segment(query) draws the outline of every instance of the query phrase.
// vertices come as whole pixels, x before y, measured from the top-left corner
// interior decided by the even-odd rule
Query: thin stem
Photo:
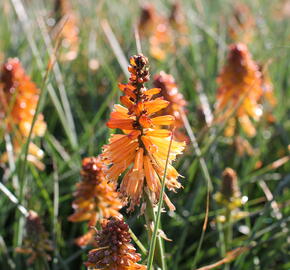
[[[226,210],[225,219],[226,217],[225,224],[226,225],[224,230],[225,238],[224,236],[225,246],[226,252],[227,252],[231,249],[232,237],[232,224],[231,215],[231,211],[227,206]],[[224,268],[225,270],[229,270],[230,269],[230,265],[229,264],[225,264]]]
[[[145,255],[149,254],[148,253],[148,251],[138,238],[130,228],[129,227],[129,232],[131,236],[131,237],[139,248],[140,248],[141,252]]]
[[[156,217],[154,211],[153,206],[147,194],[145,194],[146,207],[145,214],[145,218],[147,227],[148,235],[148,239],[151,243],[152,239],[152,225],[155,224],[156,224]],[[166,265],[164,258],[164,249],[163,245],[162,240],[159,235],[158,238],[156,249],[154,253],[154,257],[157,263],[162,269],[166,269],[167,268]]]
[[[226,218],[225,225],[226,223],[225,232],[225,237],[226,251],[229,251],[231,249],[232,235],[232,225],[231,214],[231,210],[227,208],[226,211]]]
[[[0,182],[0,189],[8,198],[11,202],[15,204],[20,212],[26,217],[28,216],[28,211],[24,206],[19,203],[19,201],[13,193],[11,192],[10,191],[7,187]]]
[[[169,156],[170,154],[173,137],[173,133],[172,131],[171,139],[169,145],[166,162],[164,172],[163,178],[161,184],[162,184],[161,191],[159,197],[158,207],[156,219],[155,220],[153,233],[152,238],[150,243],[150,247],[147,266],[148,270],[152,270],[151,269],[153,262],[153,258],[156,244],[157,236],[158,229],[160,225],[161,211],[163,204],[163,200],[165,188],[165,182],[169,160]],[[161,258],[162,262],[165,260],[164,255],[165,254],[161,254],[162,256]],[[161,268],[164,270],[167,268]],[[160,250],[163,251],[163,249]]]
[[[193,268],[195,268],[200,250],[202,245],[206,230],[208,221],[209,205],[210,192],[213,190],[213,186],[211,178],[205,161],[203,157],[197,141],[195,136],[191,128],[187,117],[184,112],[185,111],[180,111],[180,114],[186,130],[190,138],[190,140],[200,165],[202,173],[206,181],[207,188],[206,203],[206,212],[204,221],[201,235],[196,253],[194,257],[193,264]]]

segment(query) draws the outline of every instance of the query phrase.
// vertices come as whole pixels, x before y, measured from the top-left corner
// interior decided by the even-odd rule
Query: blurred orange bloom
[[[146,4],[141,7],[141,13],[140,20],[138,26],[141,38],[145,38],[149,39],[150,47],[150,54],[158,60],[165,60],[166,56],[169,51],[173,51],[174,45],[170,25],[167,19],[161,15],[157,14],[154,4]]]
[[[257,64],[253,61],[246,45],[241,43],[237,44],[232,44],[229,48],[229,54],[228,59],[217,80],[219,86],[217,94],[217,102],[216,107],[218,115],[222,113],[222,119],[229,117],[231,113],[235,112],[233,116],[229,121],[228,127],[225,132],[227,136],[233,136],[235,133],[237,123],[239,123],[247,135],[251,137],[256,134],[255,128],[250,119],[258,120],[262,113],[261,105],[258,104],[263,92],[261,85],[261,73]]]
[[[65,50],[65,54],[61,55],[62,60],[69,61],[73,60],[77,57],[79,44],[79,40],[78,33],[79,35],[78,21],[77,17],[72,7],[70,0],[55,0],[55,11],[57,18],[57,26],[53,32],[53,36],[57,39],[60,32],[60,37],[62,41],[62,45]]]
[[[2,67],[0,78],[0,116],[3,120],[4,126],[6,130],[14,135],[13,141],[14,147],[14,151],[16,152],[20,151],[22,145],[29,134],[37,105],[40,91],[25,72],[20,62],[17,58],[10,58]],[[32,138],[38,136],[43,136],[46,130],[46,124],[43,115],[40,113],[37,117],[32,133]],[[44,156],[42,150],[32,143],[29,144],[29,154],[28,159],[37,162],[36,159],[40,159]],[[5,160],[7,158],[1,157]]]
[[[73,208],[75,209],[75,213],[71,215],[68,219],[73,222],[79,222],[88,220],[88,226],[91,227],[96,225],[97,221],[99,221],[103,218],[109,218],[113,216],[122,216],[118,211],[123,207],[114,183],[108,183],[104,175],[104,171],[106,167],[99,157],[89,157],[83,159],[81,175],[83,180],[76,185],[75,199],[73,203]],[[94,229],[90,229],[85,235],[77,239],[76,243],[81,246],[88,245],[91,241],[94,233]]]
[[[140,254],[136,253],[136,249],[134,247],[131,243],[131,238],[128,225],[121,219],[115,218],[111,218],[111,219],[103,221],[102,226],[102,230],[97,232],[95,243],[97,248],[90,251],[88,255],[88,261],[84,264],[91,269],[113,270],[145,270],[148,268],[144,265],[137,264],[141,259]]]
[[[131,200],[131,210],[135,205],[139,203],[145,186],[147,186],[154,202],[159,198],[161,187],[159,177],[163,177],[168,152],[171,139],[171,132],[164,127],[173,125],[175,120],[173,115],[153,116],[159,111],[167,107],[170,103],[162,98],[154,98],[153,96],[160,93],[160,88],[147,89],[143,84],[149,80],[148,59],[141,54],[130,57],[130,65],[128,69],[131,74],[128,84],[119,84],[119,88],[124,94],[120,99],[124,107],[120,105],[115,105],[107,126],[113,129],[119,128],[126,134],[113,134],[109,141],[109,144],[104,146],[102,156],[110,166],[106,173],[106,177],[111,181],[116,181],[121,174],[125,172],[120,188],[121,192]],[[177,180],[179,175],[175,169],[171,164],[178,154],[182,153],[185,144],[180,142],[172,141],[171,151],[169,155],[169,161],[166,179],[166,185],[169,190],[174,190],[182,186]],[[165,194],[164,198],[168,205],[173,211],[174,207]]]
[[[182,132],[183,124],[181,114],[185,112],[185,107],[187,103],[182,95],[179,91],[177,85],[173,76],[162,71],[154,76],[154,86],[160,88],[161,92],[156,96],[160,97],[164,97],[165,100],[169,101],[169,105],[158,113],[158,115],[173,115],[175,118],[175,126],[176,128],[174,132],[174,138],[178,141],[187,141],[188,139],[186,135]]]

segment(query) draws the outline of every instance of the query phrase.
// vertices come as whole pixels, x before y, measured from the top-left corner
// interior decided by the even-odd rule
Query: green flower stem
[[[136,244],[140,249],[143,254],[147,256],[148,255],[148,251],[147,250],[138,238],[130,228],[129,227],[129,232],[131,236],[131,237]]]
[[[226,225],[225,228],[224,232],[225,236],[224,238],[226,251],[227,253],[231,248],[232,241],[233,235],[232,226],[231,211],[232,210],[227,207],[226,210],[226,212],[225,219],[226,217],[225,224]],[[230,269],[230,265],[229,264],[225,264],[224,270],[228,270]]]
[[[146,204],[145,217],[147,228],[149,241],[152,242],[152,229],[155,230],[152,228],[152,224],[156,224],[156,216],[154,212],[153,206],[147,194],[145,196]],[[166,270],[167,268],[165,258],[165,253],[164,248],[163,241],[161,237],[157,235],[156,250],[155,248],[154,258],[157,264],[162,270]],[[159,228],[157,229],[160,229],[160,225]]]

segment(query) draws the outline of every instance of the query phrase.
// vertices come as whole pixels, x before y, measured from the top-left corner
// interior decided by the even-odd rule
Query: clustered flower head
[[[131,243],[131,238],[129,232],[129,228],[127,224],[121,219],[117,218],[111,218],[111,219],[103,221],[102,226],[102,230],[98,231],[95,239],[97,248],[90,251],[88,255],[88,261],[84,264],[91,269],[114,270],[145,270],[146,266],[138,264],[141,259],[140,254],[136,253],[136,250]]]
[[[169,105],[158,113],[160,115],[173,115],[175,118],[175,125],[176,129],[174,132],[174,138],[179,141],[186,141],[188,140],[187,136],[180,130],[184,127],[181,114],[186,111],[185,107],[187,104],[182,94],[178,91],[177,85],[173,76],[162,71],[154,76],[154,86],[160,88],[161,92],[157,96],[161,97],[163,95],[164,99],[170,102]]]
[[[109,218],[113,216],[121,216],[119,211],[122,207],[122,203],[117,192],[115,183],[108,183],[104,175],[106,167],[99,157],[88,157],[83,159],[81,175],[83,180],[76,185],[76,192],[74,193],[75,199],[73,203],[73,207],[75,211],[68,219],[73,222],[79,222],[88,220],[88,226],[91,227],[96,225],[97,221],[99,221],[103,218]],[[94,229],[90,228],[90,230],[84,235],[76,240],[76,243],[81,246],[88,245],[91,241],[94,233]]]
[[[130,209],[139,204],[143,192],[147,187],[152,200],[155,203],[159,197],[161,189],[161,180],[163,176],[172,133],[166,128],[175,122],[174,116],[170,115],[155,116],[155,114],[169,105],[169,102],[160,97],[154,98],[161,90],[157,88],[147,89],[144,84],[149,80],[149,76],[148,59],[141,54],[130,57],[130,65],[128,69],[131,74],[128,84],[119,84],[119,88],[124,94],[120,99],[123,106],[119,105],[115,105],[110,119],[107,124],[109,128],[122,130],[124,134],[115,134],[110,138],[109,143],[103,147],[103,158],[110,166],[106,173],[106,177],[111,181],[117,181],[120,175],[124,173],[120,187],[120,191],[129,198],[131,205]],[[169,154],[169,160],[165,183],[169,190],[174,190],[182,186],[177,180],[179,174],[171,164],[178,154],[182,153],[185,144],[182,142],[177,142],[173,140],[171,146],[171,150]],[[164,199],[171,210],[175,210],[165,193]]]
[[[23,241],[23,246],[15,250],[19,253],[29,254],[30,256],[27,261],[28,264],[32,264],[38,259],[42,260],[44,259],[48,261],[51,259],[49,254],[53,249],[51,241],[48,238],[48,233],[46,232],[41,220],[37,213],[33,211],[29,211],[26,221],[26,235]]]
[[[2,67],[0,78],[0,118],[3,118],[4,128],[9,132],[14,134],[14,148],[15,152],[20,151],[21,145],[29,134],[37,105],[40,91],[25,72],[20,62],[17,58],[10,58]],[[46,123],[44,122],[44,118],[42,114],[38,114],[32,133],[32,138],[37,136],[42,137],[46,130]],[[28,159],[34,160],[43,158],[43,151],[34,144],[30,142],[29,149],[29,154]]]
[[[62,45],[66,52],[60,57],[65,61],[69,61],[73,60],[77,57],[79,44],[79,40],[78,33],[79,35],[78,21],[77,17],[72,7],[70,0],[55,0],[55,10],[57,22],[57,26],[53,32],[53,36],[56,38],[60,37],[62,41]]]
[[[229,119],[229,125],[225,132],[226,136],[232,136],[235,134],[236,126],[239,124],[247,135],[251,137],[255,135],[256,131],[250,119],[259,120],[262,113],[262,109],[259,103],[263,92],[261,84],[261,73],[257,64],[253,61],[246,45],[240,43],[232,44],[229,48],[229,53],[226,65],[222,70],[217,80],[219,86],[217,94],[217,105],[216,107],[218,115],[222,113],[222,117],[229,117],[235,109],[235,113],[231,119]]]

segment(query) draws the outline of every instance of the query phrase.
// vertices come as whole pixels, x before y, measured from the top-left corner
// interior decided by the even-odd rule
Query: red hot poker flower
[[[73,208],[75,209],[75,213],[71,215],[68,219],[73,222],[79,222],[88,220],[88,226],[91,227],[96,225],[97,221],[103,218],[109,218],[113,216],[123,216],[118,212],[122,208],[122,204],[118,192],[115,191],[116,187],[114,183],[108,183],[104,175],[106,167],[99,157],[89,157],[83,159],[81,175],[83,180],[76,185],[77,189],[74,195],[75,199],[73,203]],[[86,234],[76,240],[76,243],[81,246],[88,245],[91,241],[95,230],[91,229]]]
[[[17,154],[21,149],[21,145],[29,135],[39,96],[40,91],[25,72],[20,62],[17,58],[11,58],[3,65],[0,76],[0,119],[2,118],[5,125],[5,129],[14,135],[13,140],[14,150]],[[29,146],[29,151],[27,159],[41,169],[44,169],[44,165],[39,161],[43,156],[43,151],[31,142]],[[38,114],[32,133],[32,137],[43,136],[46,130],[46,124],[42,114]],[[4,153],[1,159],[5,161],[8,159]]]
[[[178,141],[186,141],[188,140],[187,136],[180,130],[184,127],[181,114],[185,112],[185,107],[187,103],[182,95],[179,91],[177,85],[173,76],[162,71],[154,76],[154,86],[162,89],[158,96],[163,96],[165,100],[170,101],[169,105],[158,113],[160,115],[165,115],[167,114],[175,116],[175,125],[176,129],[174,133],[174,138]]]
[[[219,87],[217,94],[217,113],[224,111],[224,116],[228,116],[235,107],[237,110],[234,118],[229,121],[232,127],[226,130],[226,134],[233,136],[237,119],[248,136],[255,136],[256,131],[250,119],[258,120],[260,117],[262,112],[259,104],[259,100],[263,92],[261,85],[261,74],[258,65],[253,61],[246,45],[239,43],[238,44],[234,44],[229,47],[229,54],[227,62],[225,66],[222,70],[217,80]]]
[[[103,221],[102,226],[102,230],[97,232],[96,239],[96,249],[91,250],[88,255],[88,261],[84,264],[91,269],[113,270],[147,270],[146,266],[138,264],[141,259],[140,254],[136,253],[135,249],[131,243],[131,239],[128,225],[121,219],[115,218],[111,218],[111,219]]]
[[[124,107],[120,105],[115,105],[114,110],[111,114],[111,118],[107,124],[109,128],[116,129],[121,129],[125,134],[116,134],[111,137],[108,145],[105,145],[103,149],[103,157],[110,166],[106,173],[107,178],[112,181],[116,181],[121,174],[125,172],[120,188],[122,193],[130,199],[131,203],[130,209],[139,204],[145,185],[149,189],[153,201],[155,202],[159,196],[161,188],[159,177],[163,177],[167,154],[171,138],[171,132],[164,127],[175,124],[173,115],[155,116],[157,112],[167,107],[170,103],[162,98],[155,98],[153,97],[161,91],[158,88],[148,89],[143,84],[149,80],[148,62],[147,58],[140,54],[131,57],[129,69],[131,76],[128,84],[119,84],[119,88],[124,94],[120,99]],[[184,148],[184,143],[173,141],[172,143],[166,179],[166,185],[169,190],[174,190],[181,187],[177,179],[179,175],[175,169],[171,164],[178,154],[181,154]],[[174,207],[165,194],[164,200],[173,211]]]

